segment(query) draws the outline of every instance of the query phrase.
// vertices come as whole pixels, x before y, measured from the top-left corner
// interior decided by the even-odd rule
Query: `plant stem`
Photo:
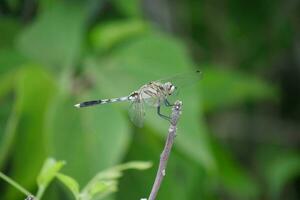
[[[16,182],[1,172],[0,173],[0,178],[1,178],[8,183],[14,187],[18,190],[23,193],[27,196],[33,195],[32,194]]]
[[[37,192],[36,196],[36,200],[40,200],[42,197],[45,191],[46,187],[42,186],[40,186]]]
[[[168,136],[162,153],[160,157],[160,161],[158,169],[154,183],[150,194],[148,200],[155,200],[162,181],[164,177],[166,174],[166,168],[169,156],[176,136],[177,124],[179,117],[181,113],[182,103],[181,101],[176,101],[172,109],[171,119],[170,122],[170,126],[168,132]]]

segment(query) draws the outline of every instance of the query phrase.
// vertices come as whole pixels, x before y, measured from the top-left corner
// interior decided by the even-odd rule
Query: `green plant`
[[[66,186],[73,195],[74,199],[79,200],[86,200],[101,199],[109,194],[117,191],[118,180],[122,175],[122,171],[130,169],[144,170],[151,167],[151,163],[147,162],[135,161],[122,164],[100,172],[89,181],[85,187],[81,191],[77,181],[71,177],[60,172],[65,163],[64,161],[57,161],[52,158],[48,158],[45,162],[37,178],[37,183],[38,189],[35,196],[31,194],[31,193],[14,181],[2,173],[0,171],[0,177],[8,183],[24,194],[28,197],[32,197],[36,200],[40,200],[43,196],[47,196],[45,192],[49,185],[56,178],[62,183]]]

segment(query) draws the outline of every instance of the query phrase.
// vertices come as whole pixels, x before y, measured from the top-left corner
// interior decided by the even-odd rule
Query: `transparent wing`
[[[133,101],[135,102],[132,102],[129,108],[129,115],[131,120],[136,126],[141,127],[142,127],[144,123],[145,113],[144,106],[143,102]]]
[[[186,87],[186,86],[190,85],[197,84],[202,77],[202,73],[200,70],[196,70],[194,71],[188,72],[179,74],[169,77],[163,79],[157,80],[158,82],[163,83],[170,82],[178,88]]]
[[[159,106],[161,104],[160,99],[162,98],[158,96],[154,96],[150,98],[147,98],[143,99],[144,103],[145,101],[144,106],[155,107]]]

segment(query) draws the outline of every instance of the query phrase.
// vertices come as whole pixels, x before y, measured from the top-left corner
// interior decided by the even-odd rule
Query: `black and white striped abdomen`
[[[100,104],[112,103],[117,102],[125,101],[130,100],[128,98],[130,97],[127,96],[125,97],[115,98],[109,99],[105,99],[99,100],[102,102]]]
[[[117,102],[126,101],[130,100],[128,96],[124,97],[116,98],[109,99],[105,99],[95,100],[83,102],[79,104],[76,104],[75,107],[79,107],[78,108],[91,106],[104,104]]]

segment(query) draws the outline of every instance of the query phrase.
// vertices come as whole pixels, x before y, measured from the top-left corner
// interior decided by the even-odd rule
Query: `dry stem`
[[[165,145],[164,149],[160,157],[160,161],[159,166],[154,183],[150,194],[148,200],[155,200],[156,197],[162,181],[164,177],[166,174],[166,168],[169,156],[176,136],[177,124],[179,117],[181,113],[182,103],[181,101],[176,101],[172,109],[171,119],[170,122],[170,126],[168,132],[168,136]]]

